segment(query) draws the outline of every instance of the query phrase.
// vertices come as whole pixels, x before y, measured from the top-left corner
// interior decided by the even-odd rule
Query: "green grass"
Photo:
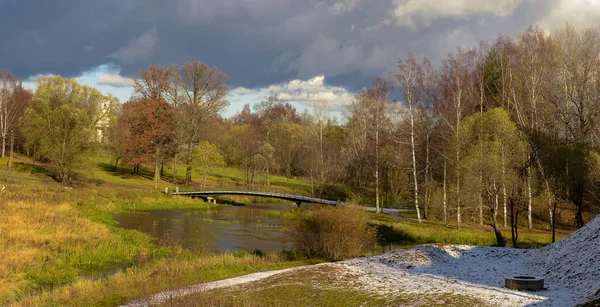
[[[137,231],[118,228],[112,217],[115,213],[130,210],[151,210],[193,208],[207,208],[214,205],[195,199],[167,196],[157,192],[110,187],[66,187],[54,182],[50,178],[38,177],[37,181],[12,183],[1,193],[0,212],[0,266],[0,305],[11,303],[19,305],[111,305],[123,303],[144,294],[137,290],[123,291],[123,284],[135,290],[141,284],[152,284],[152,288],[143,288],[149,292],[163,290],[194,283],[231,277],[258,271],[282,268],[315,262],[311,260],[297,260],[273,254],[262,258],[249,255],[219,256],[198,253],[173,245],[159,244],[149,236]],[[177,279],[180,284],[173,284],[171,279]]]
[[[139,175],[133,174],[132,167],[120,164],[115,170],[114,164],[109,157],[101,152],[99,154],[88,157],[85,163],[84,171],[80,171],[81,176],[93,182],[100,179],[102,183],[148,189],[154,189],[154,184],[153,177],[154,173],[152,168],[142,166]],[[263,174],[256,177],[256,184],[251,189],[256,189],[286,193],[294,193],[304,195],[310,195],[311,187],[310,181],[299,178],[287,178],[283,176],[275,175],[270,175],[270,186],[266,186],[266,178]],[[220,167],[211,172],[207,178],[209,187],[220,189],[230,188],[235,189],[245,188],[245,171],[234,167]],[[176,186],[179,186],[181,191],[192,190],[198,190],[201,180],[195,171],[192,177],[193,181],[191,187],[184,187],[182,183],[185,178],[185,166],[180,162],[177,166],[177,184],[173,180],[173,169],[172,164],[165,164],[162,177],[158,184],[158,189],[162,191],[166,187],[172,189]]]
[[[6,159],[0,159],[0,183],[7,183],[9,188],[0,195],[0,305],[60,305],[105,306],[117,305],[159,291],[261,271],[279,269],[322,261],[302,259],[289,254],[274,254],[263,257],[245,254],[233,255],[214,255],[194,252],[171,244],[159,244],[149,236],[137,231],[118,228],[112,217],[115,213],[131,210],[151,210],[197,208],[208,208],[213,205],[194,199],[167,196],[153,190],[152,171],[142,168],[140,176],[133,175],[130,168],[121,167],[114,171],[108,158],[100,156],[89,157],[74,186],[66,187],[53,181],[44,167],[21,162],[14,164],[14,171],[8,172],[1,168]],[[308,282],[294,285],[276,284],[257,292],[242,292],[234,289],[216,290],[214,298],[236,304],[253,306],[254,302],[275,305],[289,305],[289,300],[283,301],[276,297],[283,291],[300,306],[304,303],[330,306],[371,304],[396,305],[415,301],[400,297],[383,297],[364,292],[333,287],[316,287]],[[381,242],[406,244],[439,243],[482,245],[494,245],[495,241],[492,231],[469,229],[456,230],[427,221],[422,224],[370,213],[371,223],[377,226]],[[242,186],[244,179],[243,171],[233,168],[221,168],[210,176],[209,180]],[[275,188],[302,193],[310,190],[309,181],[273,176],[272,183]],[[522,233],[520,237],[521,247],[538,247],[549,243],[550,235]],[[470,305],[472,298],[449,295],[428,302],[460,302]],[[167,168],[159,189],[173,186]],[[288,218],[294,213],[269,212],[270,215]],[[238,297],[233,301],[227,301],[232,293]],[[184,173],[182,165],[178,172],[183,180]],[[249,202],[253,199],[234,199],[240,202]],[[103,183],[98,187],[94,184],[98,178]],[[209,300],[209,305],[219,301]]]
[[[463,228],[459,230],[455,228],[451,228],[436,222],[424,221],[420,224],[412,220],[401,220],[388,215],[370,212],[370,223],[377,228],[378,236],[379,241],[383,243],[392,243],[400,245],[412,245],[434,243],[459,244],[486,246],[496,246],[496,241],[495,236],[491,229],[487,230],[468,228]],[[518,243],[519,248],[539,248],[551,244],[551,234],[524,233],[523,228],[519,234]],[[511,242],[511,235],[509,231],[502,231],[504,237],[508,246]],[[557,239],[561,239],[565,235],[557,234]]]
[[[224,279],[257,272],[281,269],[299,265],[314,264],[318,261],[290,261],[279,259],[271,259],[248,255],[237,257],[230,255],[208,256],[196,256],[184,252],[152,262],[142,267],[132,266],[125,271],[114,274],[104,279],[96,280],[81,278],[69,285],[22,298],[14,305],[33,305],[106,306],[118,305],[162,291],[180,288],[188,285]]]

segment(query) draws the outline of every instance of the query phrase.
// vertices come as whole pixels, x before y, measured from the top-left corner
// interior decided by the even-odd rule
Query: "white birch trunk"
[[[444,222],[447,226],[448,223],[447,208],[447,190],[446,186],[447,178],[447,163],[445,159],[444,161],[444,165],[443,184],[443,210]]]
[[[531,173],[530,168],[528,168],[527,173],[527,183],[528,203],[528,229],[532,229],[532,198],[531,179]]]
[[[421,223],[421,218],[419,205],[418,198],[418,185],[417,170],[416,159],[414,129],[414,114],[413,109],[411,104],[410,109],[410,113],[411,131],[410,135],[411,139],[412,163],[412,167],[414,186],[414,203],[416,211],[417,217],[418,222]]]

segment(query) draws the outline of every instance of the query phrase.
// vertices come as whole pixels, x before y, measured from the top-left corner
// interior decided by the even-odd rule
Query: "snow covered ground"
[[[417,298],[433,294],[460,294],[478,298],[493,306],[574,306],[588,301],[599,293],[600,287],[600,237],[600,216],[568,237],[554,244],[539,250],[528,250],[505,248],[448,245],[423,245],[408,249],[400,249],[378,256],[359,258],[325,265],[339,268],[348,275],[356,278],[356,282],[348,285],[354,288],[387,295],[396,292]],[[253,274],[236,278],[193,286],[178,290],[157,294],[150,300],[154,302],[161,301],[171,295],[185,295],[210,289],[224,288],[253,282],[279,274],[292,274],[301,268],[293,268],[284,270]],[[544,278],[546,290],[533,292],[515,291],[504,288],[504,278],[516,275],[527,275]]]

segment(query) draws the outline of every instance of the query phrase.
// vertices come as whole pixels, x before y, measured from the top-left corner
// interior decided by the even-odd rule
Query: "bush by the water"
[[[297,249],[307,257],[320,257],[335,260],[361,256],[371,250],[376,238],[375,230],[368,225],[368,218],[364,211],[358,208],[351,206],[334,207],[326,206],[321,206],[311,210],[301,210],[293,220],[291,227],[291,237]]]

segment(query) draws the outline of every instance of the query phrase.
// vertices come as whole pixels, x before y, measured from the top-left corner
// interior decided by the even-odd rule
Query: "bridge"
[[[278,193],[255,191],[195,191],[191,192],[174,192],[169,194],[174,195],[192,197],[201,197],[205,198],[217,196],[222,195],[238,195],[251,196],[266,197],[280,199],[293,202],[297,204],[298,206],[302,203],[313,203],[330,205],[334,206],[341,202],[334,200],[324,199],[304,196],[298,195]]]

